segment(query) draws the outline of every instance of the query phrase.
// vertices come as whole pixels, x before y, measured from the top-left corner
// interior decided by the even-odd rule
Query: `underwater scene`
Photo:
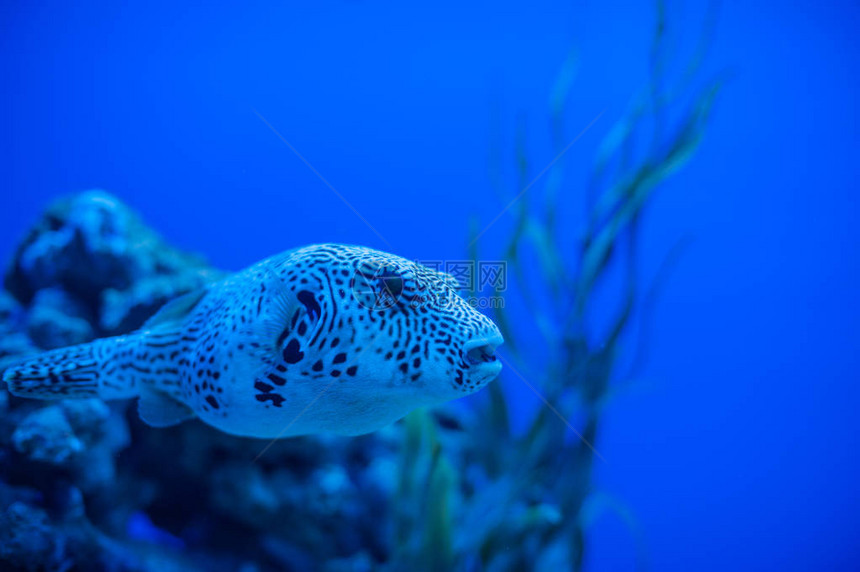
[[[860,570],[860,207],[860,5],[856,2],[565,1],[404,3],[366,0],[111,3],[6,0],[0,17],[0,571],[225,571],[248,572]]]

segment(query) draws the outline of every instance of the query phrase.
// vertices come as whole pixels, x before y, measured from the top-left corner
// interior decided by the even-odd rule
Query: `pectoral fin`
[[[192,410],[182,403],[163,393],[148,390],[141,393],[138,404],[139,416],[144,422],[153,427],[170,427],[190,419],[195,416]]]
[[[208,287],[203,287],[169,301],[153,316],[143,325],[142,330],[159,330],[172,328],[190,314],[190,313],[208,292]]]

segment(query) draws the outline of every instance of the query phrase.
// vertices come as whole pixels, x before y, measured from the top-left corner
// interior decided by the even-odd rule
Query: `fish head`
[[[298,312],[287,311],[285,332],[278,336],[278,351],[289,374],[337,380],[329,393],[360,408],[380,408],[386,403],[395,419],[416,407],[436,404],[476,392],[498,376],[502,366],[494,351],[504,340],[497,326],[458,294],[458,282],[450,275],[394,255],[364,247],[324,244],[302,248],[292,252],[279,266],[278,275],[301,305]]]
[[[371,349],[378,368],[387,370],[395,383],[423,393],[428,402],[440,402],[476,392],[498,376],[502,366],[494,351],[504,340],[497,326],[459,294],[459,284],[453,276],[391,254],[369,250],[355,262],[355,271],[350,286],[354,311],[365,314],[371,325],[358,334]]]

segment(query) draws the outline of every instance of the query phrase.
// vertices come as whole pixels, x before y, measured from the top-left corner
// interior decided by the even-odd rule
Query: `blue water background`
[[[488,184],[490,138],[505,151],[505,180],[516,193],[513,150],[519,116],[535,174],[554,158],[546,126],[550,88],[571,47],[578,47],[581,64],[567,107],[568,140],[604,111],[604,115],[566,154],[565,232],[572,250],[581,220],[582,190],[595,148],[646,77],[654,10],[651,2],[411,3],[367,1],[229,5],[225,4],[4,2],[0,10],[0,254],[4,260],[45,205],[60,194],[96,187],[114,191],[178,246],[203,253],[219,267],[237,269],[280,250],[307,243],[329,241],[365,244],[417,259],[463,259],[471,214],[488,224],[504,206]],[[596,485],[627,504],[643,530],[653,570],[854,570],[860,566],[858,473],[860,308],[858,301],[858,228],[860,8],[856,2],[731,3],[724,3],[704,76],[733,71],[695,160],[662,188],[645,215],[642,278],[652,278],[663,256],[681,236],[693,238],[660,298],[649,340],[650,358],[638,384],[608,405],[597,447],[608,462],[596,465]],[[628,526],[610,513],[597,521],[589,536],[587,570],[630,570],[636,548]],[[669,27],[678,50],[690,53],[705,5],[671,2]],[[391,246],[365,225],[252,111],[263,115]],[[506,215],[481,238],[481,251],[495,258],[512,220]],[[504,388],[522,404],[521,418],[540,404],[515,377],[503,377]]]

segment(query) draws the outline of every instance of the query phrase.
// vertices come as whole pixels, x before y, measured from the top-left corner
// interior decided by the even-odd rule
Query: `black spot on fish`
[[[344,353],[339,353],[333,358],[333,363],[336,364],[342,363],[346,361],[346,354]]]
[[[284,361],[289,364],[295,364],[302,360],[304,353],[300,349],[299,343],[296,339],[292,339],[284,349],[282,353]]]
[[[299,301],[304,305],[307,313],[311,320],[315,322],[321,316],[321,309],[313,294],[310,291],[304,290],[299,291],[297,296]]]
[[[259,394],[255,396],[256,400],[262,402],[271,401],[274,406],[280,407],[285,400],[282,396],[276,393],[267,393],[265,394]]]

